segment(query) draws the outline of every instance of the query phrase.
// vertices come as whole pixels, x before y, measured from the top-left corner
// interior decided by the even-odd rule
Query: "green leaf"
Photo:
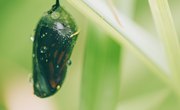
[[[171,13],[168,2],[167,0],[149,0],[149,2],[154,19],[158,33],[160,37],[162,40],[166,54],[167,59],[168,57],[168,62],[170,66],[171,72],[171,76],[174,78],[175,84],[176,82],[179,87],[180,79],[180,67],[179,69],[180,61],[180,45],[179,41],[174,24],[173,17],[172,19]]]
[[[145,30],[138,25],[132,20],[129,18],[125,16],[119,11],[114,8],[113,8],[115,12],[114,12],[109,8],[111,7],[108,3],[107,1],[87,0],[82,0],[84,1],[78,0],[75,1],[71,0],[66,1],[72,6],[76,6],[77,11],[78,10],[85,15],[90,19],[94,21],[97,25],[102,27],[103,28],[109,33],[111,34],[111,38],[118,42],[119,46],[121,44],[128,49],[129,49],[134,53],[152,69],[154,74],[166,83],[171,84],[168,79],[168,75],[171,75],[169,65],[167,61],[166,55],[161,44],[162,43],[158,38],[154,37]],[[122,25],[119,25],[117,18],[121,21]]]
[[[120,80],[119,67],[121,53],[121,49],[119,45],[109,37],[103,31],[98,29],[94,26],[90,24],[87,34],[86,46],[85,50],[84,69],[82,79],[81,106],[81,110],[114,110],[116,106],[118,99],[119,88]]]

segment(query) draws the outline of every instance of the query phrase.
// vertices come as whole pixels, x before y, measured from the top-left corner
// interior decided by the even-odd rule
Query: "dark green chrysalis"
[[[53,5],[52,9],[47,12],[40,20],[37,26],[35,33],[33,45],[33,82],[34,92],[37,96],[42,98],[50,96],[56,93],[60,87],[61,87],[65,77],[68,65],[69,64],[67,64],[78,36],[78,33],[76,25],[74,21],[71,17],[69,13],[68,13],[61,7],[60,6],[59,1],[57,0],[55,5]]]

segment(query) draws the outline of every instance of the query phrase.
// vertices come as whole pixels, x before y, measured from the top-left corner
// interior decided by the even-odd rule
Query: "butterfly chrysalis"
[[[78,36],[77,26],[76,25],[70,14],[60,6],[59,1],[60,0],[56,0],[56,4],[52,6],[52,8],[44,15],[43,15],[38,24],[36,28],[33,45],[33,80],[34,94],[37,96],[42,98],[50,96],[56,93],[60,87],[61,87],[65,77],[68,65],[69,59]]]

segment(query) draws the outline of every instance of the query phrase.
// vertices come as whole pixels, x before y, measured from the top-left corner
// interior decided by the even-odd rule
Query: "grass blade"
[[[168,2],[167,0],[149,0],[149,2],[154,19],[158,33],[161,38],[163,42],[164,47],[167,54],[168,60],[168,62],[170,65],[172,75],[177,84],[179,85],[180,81],[180,67],[179,69],[180,61],[180,46],[178,37],[176,31],[171,14],[169,7]]]
[[[74,0],[69,0],[66,2],[72,6],[76,6],[77,11],[78,10],[84,15],[99,25],[112,35],[111,38],[115,40],[121,45],[121,44],[128,48],[137,55],[150,67],[155,71],[154,73],[165,82],[169,83],[168,79],[168,75],[170,74],[169,70],[169,66],[166,59],[164,51],[161,51],[163,47],[161,45],[161,41],[158,39],[150,35],[144,30],[131,20],[123,15],[119,12],[118,11],[118,16],[122,22],[123,26],[124,27],[119,26],[117,22],[114,17],[113,13],[110,11],[109,7],[105,1],[85,0],[81,1],[81,0],[72,1]]]
[[[95,26],[91,25],[87,33],[87,37],[85,59],[84,66],[84,70],[82,78],[82,82],[81,103],[81,109],[79,110],[114,110],[118,101],[118,98],[120,79],[119,69],[120,55],[121,50],[119,45],[102,32],[95,27]]]

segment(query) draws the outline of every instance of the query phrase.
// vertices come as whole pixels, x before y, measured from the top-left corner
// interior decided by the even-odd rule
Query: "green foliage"
[[[149,0],[149,4],[147,0],[135,0],[129,6],[135,6],[134,10],[130,10],[131,8],[127,11],[133,19],[133,20],[122,21],[123,27],[114,27],[112,22],[98,15],[99,13],[95,7],[90,6],[90,2],[84,2],[87,1],[98,1],[106,2],[102,0],[62,0],[62,4],[75,18],[81,31],[72,55],[72,63],[67,72],[67,76],[61,89],[57,94],[50,98],[41,100],[33,96],[32,87],[28,81],[28,75],[32,70],[31,66],[32,56],[32,42],[29,38],[34,34],[33,30],[36,26],[36,24],[44,12],[50,9],[55,0],[16,0],[10,1],[4,0],[0,0],[0,51],[0,110],[13,110],[11,109],[25,110],[29,109],[38,110],[180,110],[180,97],[179,76],[179,58],[178,53],[179,43],[178,34],[180,33],[179,8],[179,0],[170,0],[168,5],[167,0]],[[156,29],[154,25],[153,16],[159,35],[162,37],[156,36],[149,36],[145,34],[142,34],[137,31],[138,24],[130,25],[129,24],[137,23],[143,26],[142,33],[145,30],[150,31],[152,35],[156,35]],[[129,0],[116,0],[123,8],[124,11],[126,7],[122,4]],[[171,70],[168,75],[163,71],[157,71],[157,69]],[[157,45],[161,45],[161,43],[166,46],[163,48],[156,48]],[[172,16],[174,17],[177,33],[177,35],[173,23]],[[136,36],[130,36],[130,34],[138,32]],[[115,9],[121,9],[117,3]],[[106,17],[109,18],[113,17],[105,13]],[[159,51],[152,51],[154,47]],[[24,109],[22,105],[29,106]],[[87,27],[85,22],[90,22]],[[122,12],[117,10],[118,14]],[[138,42],[139,38],[142,42]],[[133,43],[137,40],[137,44]],[[167,62],[163,60],[167,58]],[[152,11],[153,17],[152,16],[150,11]],[[169,3],[171,11],[169,10]],[[101,4],[95,4],[98,6]],[[145,43],[142,41],[148,41]],[[164,67],[163,65],[167,63]]]
[[[101,30],[97,28],[91,23],[89,27],[88,28],[85,52],[84,66],[83,71],[82,81],[81,104],[81,110],[113,110],[115,109],[117,104],[119,91],[120,77],[119,71],[120,65],[121,48],[120,47],[116,42],[109,38],[107,34]]]

